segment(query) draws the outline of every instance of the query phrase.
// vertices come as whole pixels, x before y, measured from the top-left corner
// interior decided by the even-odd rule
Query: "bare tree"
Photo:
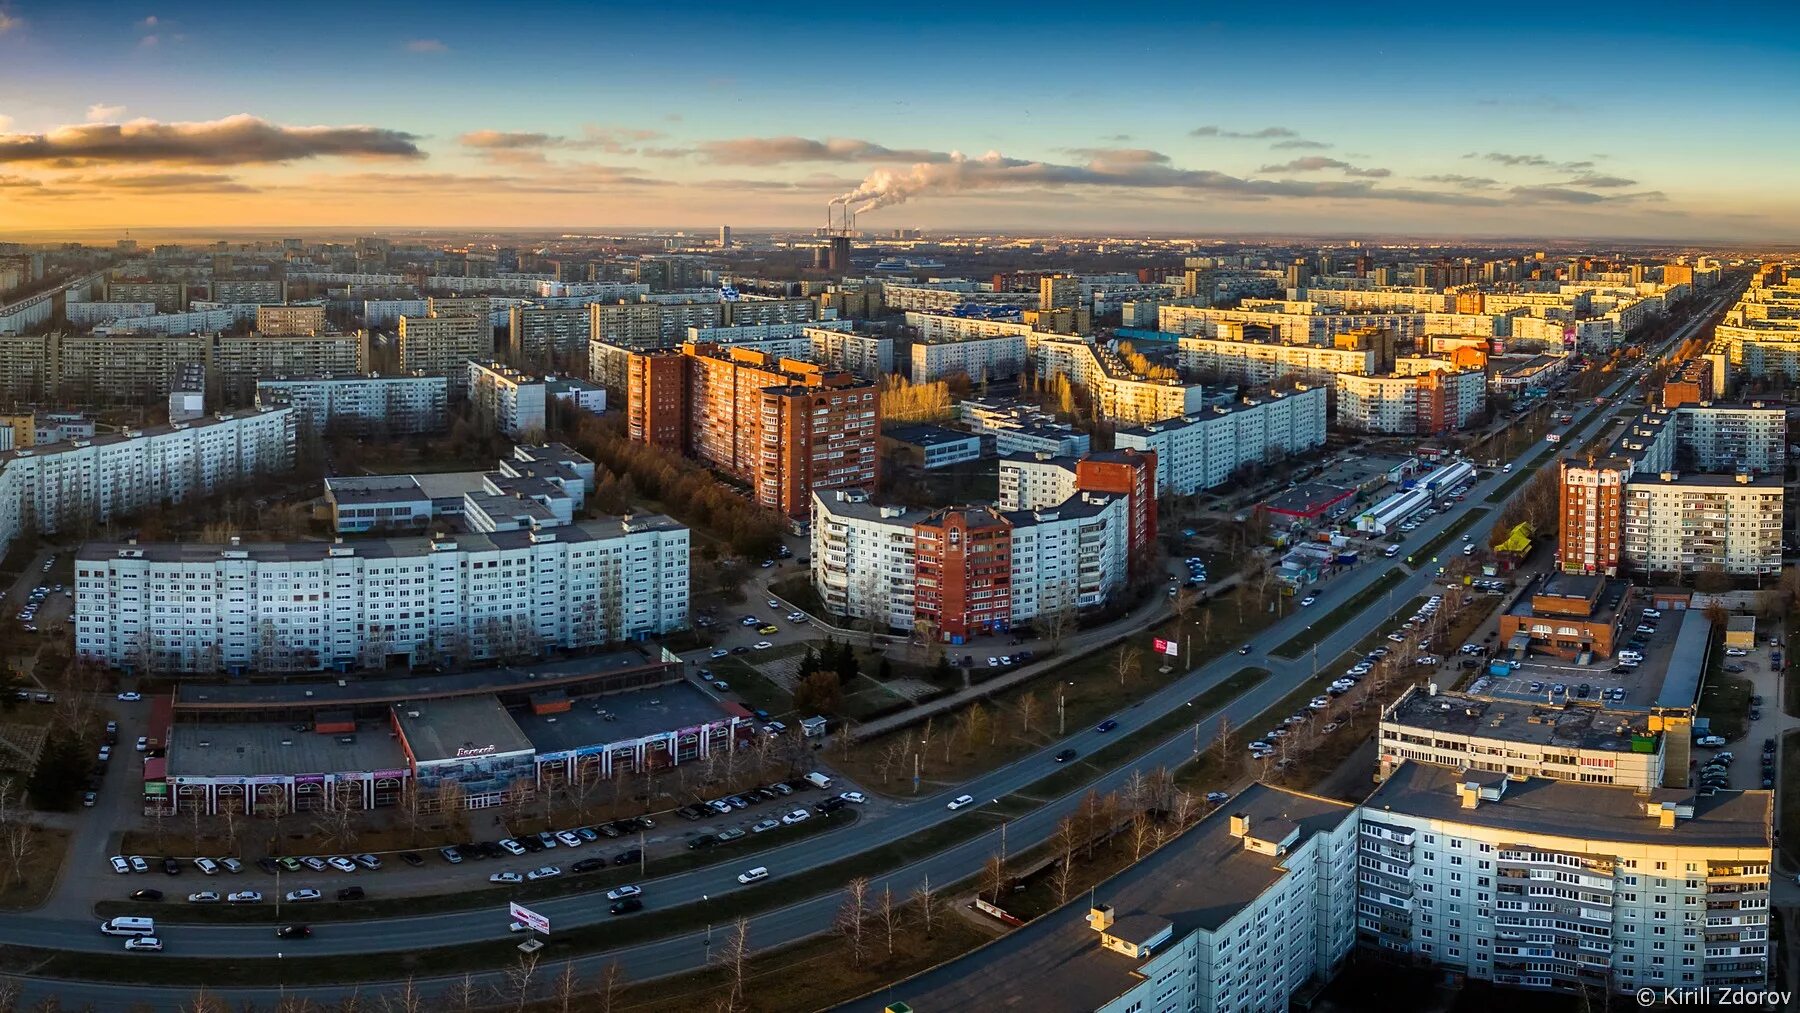
[[[983,885],[983,891],[989,898],[991,903],[998,905],[1002,898],[1008,879],[1006,863],[1004,857],[996,852],[984,865],[981,881]]]
[[[890,737],[891,738],[878,754],[877,768],[881,783],[885,786],[889,784],[893,772],[903,764],[909,749],[908,736],[903,732]]]
[[[849,949],[851,967],[858,968],[862,967],[864,956],[864,933],[867,913],[866,908],[868,881],[866,877],[855,877],[846,883],[844,901],[834,921],[834,929],[845,938]]]
[[[922,876],[920,883],[911,893],[911,903],[918,911],[926,936],[930,937],[934,930],[937,903],[929,876]]]
[[[438,1005],[448,1013],[475,1013],[481,1006],[480,992],[471,973],[465,973],[462,977],[453,981],[446,989]]]
[[[599,988],[595,995],[596,1004],[595,1013],[612,1013],[622,979],[622,967],[615,961],[607,964],[601,975]],[[744,929],[747,933],[747,922]]]
[[[402,982],[398,991],[384,993],[381,997],[381,1007],[384,1013],[424,1013],[426,1003],[424,997],[418,990],[413,977],[409,974]]]
[[[202,987],[195,995],[191,1001],[182,1008],[184,1013],[229,1013],[229,1005],[220,997]]]
[[[1140,810],[1133,814],[1130,825],[1131,842],[1133,849],[1133,861],[1139,861],[1150,847],[1154,837],[1155,822],[1147,812]]]
[[[521,952],[516,962],[507,969],[506,976],[508,987],[516,1001],[514,1009],[520,1013],[525,1009],[531,993],[531,985],[538,965],[538,957],[536,952],[527,953]]]
[[[1021,735],[1029,736],[1032,723],[1041,714],[1041,703],[1034,691],[1027,691],[1022,693],[1017,702],[1017,709],[1021,724]]]
[[[1120,687],[1124,687],[1128,679],[1134,679],[1141,671],[1143,653],[1141,649],[1128,645],[1121,645],[1114,659],[1113,668],[1118,677]]]
[[[11,977],[0,977],[0,1013],[15,1013],[22,994],[22,985],[18,980]]]
[[[891,958],[894,952],[895,932],[898,916],[891,886],[885,884],[876,904],[876,914],[882,925],[884,931],[887,956]]]
[[[11,777],[0,781],[0,848],[3,852],[7,867],[6,888],[23,879],[25,866],[36,844],[36,832],[24,814]]]
[[[1057,855],[1055,868],[1052,875],[1059,905],[1067,901],[1073,881],[1073,869],[1074,853],[1079,841],[1079,832],[1073,816],[1064,816],[1058,823],[1053,842],[1053,849]]]
[[[726,937],[723,946],[713,958],[713,963],[725,970],[728,981],[728,994],[722,999],[721,1008],[729,1013],[735,1013],[747,1009],[746,983],[748,972],[750,949],[748,942],[749,920],[745,917],[739,917]]]

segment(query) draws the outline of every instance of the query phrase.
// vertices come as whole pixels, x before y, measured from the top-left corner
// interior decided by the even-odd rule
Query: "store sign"
[[[459,747],[456,752],[456,758],[469,758],[483,756],[497,753],[498,749],[496,743],[483,746],[475,747]]]
[[[524,924],[532,931],[546,935],[550,934],[550,923],[548,917],[534,911],[516,902],[511,902],[509,906],[512,920]]]

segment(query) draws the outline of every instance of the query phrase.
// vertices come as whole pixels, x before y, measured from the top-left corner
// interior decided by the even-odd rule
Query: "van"
[[[1385,557],[1392,558],[1398,555],[1401,547],[1398,545],[1390,545],[1384,552]]]
[[[813,771],[805,775],[805,780],[820,789],[831,789],[833,782],[831,778],[818,771]]]
[[[105,934],[119,936],[139,936],[154,935],[155,931],[154,919],[149,917],[127,916],[119,916],[100,922],[100,930]]]
[[[737,877],[740,884],[749,884],[761,881],[769,878],[769,870],[765,867],[755,867],[741,874]]]

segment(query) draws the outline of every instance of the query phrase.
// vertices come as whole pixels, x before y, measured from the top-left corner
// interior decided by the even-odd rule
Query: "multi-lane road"
[[[1274,623],[1252,641],[1249,655],[1232,654],[1196,668],[1114,715],[1118,726],[1106,733],[1086,728],[1034,754],[935,795],[900,805],[845,829],[755,853],[744,853],[723,864],[645,881],[644,928],[653,931],[656,911],[743,889],[735,877],[750,866],[767,866],[775,879],[805,878],[810,871],[954,819],[992,822],[994,829],[872,881],[876,893],[886,886],[904,897],[924,878],[941,885],[970,876],[998,849],[1003,831],[1014,853],[1047,839],[1091,787],[1106,792],[1121,787],[1134,771],[1176,766],[1210,741],[1220,716],[1241,728],[1314,673],[1311,658],[1291,661],[1267,654],[1320,616],[1326,615],[1395,566],[1371,565],[1322,587],[1314,607]],[[508,938],[506,910],[494,908],[411,917],[315,924],[313,938],[303,942],[278,941],[268,926],[169,924],[162,933],[169,956],[238,959],[401,952]],[[1215,714],[1186,727],[1124,767],[1096,772],[1093,781],[1011,820],[1002,831],[998,816],[974,808],[952,813],[944,803],[964,792],[982,801],[1010,796],[1059,768],[1051,757],[1068,746],[1085,756],[1116,738],[1144,728],[1247,666],[1265,667],[1273,674]],[[576,959],[577,972],[591,977],[616,960],[627,978],[640,981],[704,967],[708,956],[708,932],[689,932]],[[117,939],[97,933],[94,920],[64,912],[40,912],[0,920],[0,944],[114,954],[118,960],[157,960],[157,956],[123,953]],[[841,902],[836,883],[818,881],[816,896],[751,918],[749,939],[758,949],[793,942],[828,929]],[[191,999],[191,989],[26,979],[28,995],[58,994],[65,1004],[92,1003],[101,1009],[133,1002],[172,1010]],[[1391,593],[1323,638],[1315,656],[1331,660],[1352,649],[1372,627],[1386,619],[1390,602],[1405,602],[1429,588],[1436,568],[1423,559]],[[1476,483],[1462,502],[1431,519],[1408,537],[1403,552],[1415,552],[1445,530],[1459,527],[1512,474],[1496,471]],[[533,902],[559,929],[608,920],[604,902],[592,893]],[[331,1001],[346,993],[344,986],[286,988],[265,986],[211,990],[232,1003],[271,1004],[282,994]],[[1570,407],[1574,422],[1558,428],[1567,442],[1585,440],[1609,416],[1590,403]],[[1723,296],[1668,339],[1670,348],[1716,310]],[[1604,391],[1608,401],[1642,374],[1631,369]],[[1544,449],[1532,444],[1512,462],[1516,470]],[[476,977],[496,989],[504,984],[501,971]],[[382,987],[361,987],[365,1001]],[[428,990],[448,984],[417,983]]]

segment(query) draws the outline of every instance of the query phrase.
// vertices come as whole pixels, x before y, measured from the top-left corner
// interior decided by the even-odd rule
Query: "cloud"
[[[102,189],[143,190],[166,192],[257,193],[257,188],[239,182],[233,177],[225,174],[169,172],[123,175],[77,176],[58,179],[58,184],[85,186]]]
[[[0,113],[0,134],[3,134],[10,130],[13,122],[11,117]]]
[[[13,175],[0,175],[0,189],[19,188],[34,188],[43,186],[43,181],[28,177]]]
[[[408,52],[422,54],[440,54],[449,52],[449,47],[439,39],[431,38],[408,39],[402,47]]]
[[[153,29],[159,24],[159,18],[155,15],[150,15],[137,22],[137,28],[141,31],[145,31]]]
[[[1583,187],[1591,189],[1601,189],[1622,188],[1636,185],[1638,181],[1631,179],[1615,176],[1591,174],[1585,174],[1569,180],[1564,185],[1575,187]]]
[[[1516,109],[1540,113],[1573,113],[1581,111],[1581,107],[1562,98],[1546,95],[1524,97],[1478,98],[1475,105],[1493,108]]]
[[[140,48],[156,48],[160,43],[161,39],[159,35],[155,34],[144,35],[140,40],[138,44]]]
[[[1479,158],[1507,166],[1516,167],[1545,168],[1565,172],[1577,172],[1593,168],[1593,161],[1580,161],[1560,162],[1535,154],[1514,154],[1498,152],[1479,153],[1471,152],[1464,155],[1465,159]]]
[[[0,10],[0,35],[3,35],[10,31],[19,27],[23,24],[22,19],[9,15]]]
[[[511,150],[540,148],[562,140],[546,133],[522,132],[509,132],[490,130],[479,130],[461,134],[457,141],[467,147],[488,150]]]
[[[1270,146],[1272,150],[1323,150],[1334,146],[1328,143],[1304,139],[1293,139],[1275,142]]]
[[[64,167],[111,163],[163,163],[205,165],[278,163],[317,157],[424,158],[415,134],[368,126],[283,126],[244,113],[214,121],[165,123],[141,118],[122,124],[89,124],[64,126],[42,134],[0,134],[0,163],[41,163]]]
[[[1365,178],[1384,178],[1392,175],[1391,170],[1384,168],[1366,168],[1358,167],[1342,160],[1319,156],[1304,156],[1282,164],[1264,165],[1257,171],[1263,173],[1279,173],[1310,172],[1334,169],[1343,171],[1346,175]]]
[[[1237,139],[1261,139],[1294,138],[1298,136],[1296,132],[1287,128],[1273,126],[1247,132],[1225,130],[1215,125],[1206,125],[1189,130],[1189,135],[1195,137],[1215,137]]]
[[[1100,139],[1109,143],[1116,144],[1129,143],[1132,139],[1131,135],[1125,134],[1115,134],[1104,136]]]
[[[1483,189],[1492,187],[1497,185],[1498,181],[1488,177],[1474,176],[1458,174],[1435,174],[1416,177],[1422,181],[1453,185],[1467,189]]]
[[[86,121],[91,122],[100,122],[115,121],[125,114],[126,107],[121,105],[107,105],[99,103],[90,104],[86,112]]]
[[[1142,165],[1167,164],[1171,162],[1170,156],[1161,152],[1148,149],[1100,148],[1084,147],[1060,149],[1067,153],[1089,161],[1110,165]]]
[[[386,193],[415,193],[426,190],[436,193],[590,194],[603,189],[665,186],[667,181],[641,175],[631,168],[578,164],[557,167],[554,171],[535,175],[513,174],[393,173],[357,173],[315,176],[305,184],[304,189],[327,192]]]
[[[1510,192],[1520,201],[1540,203],[1591,204],[1640,200],[1649,201],[1661,201],[1667,196],[1660,191],[1644,191],[1632,193],[1604,194],[1556,186],[1514,186]]]
[[[920,162],[905,169],[880,169],[873,172],[855,189],[834,199],[834,203],[850,203],[861,213],[920,197],[1039,188],[1107,188],[1172,189],[1244,199],[1279,197],[1399,201],[1424,204],[1495,205],[1503,201],[1477,195],[1415,190],[1405,188],[1381,189],[1366,180],[1316,181],[1244,179],[1212,170],[1180,169],[1160,162],[1094,160],[1080,166],[1010,158],[994,151],[975,158],[953,153],[946,162]]]
[[[915,149],[894,149],[865,140],[849,138],[829,138],[821,140],[789,135],[776,137],[749,137],[703,142],[691,151],[704,161],[714,164],[745,165],[771,165],[800,162],[948,162],[952,157],[952,153]]]
[[[459,143],[478,152],[491,162],[518,166],[541,165],[548,162],[545,152],[553,149],[576,150],[596,150],[611,154],[640,154],[638,142],[663,136],[659,131],[642,129],[607,127],[590,124],[584,126],[580,137],[568,137],[540,132],[524,132],[489,130],[477,130],[458,136]]]

